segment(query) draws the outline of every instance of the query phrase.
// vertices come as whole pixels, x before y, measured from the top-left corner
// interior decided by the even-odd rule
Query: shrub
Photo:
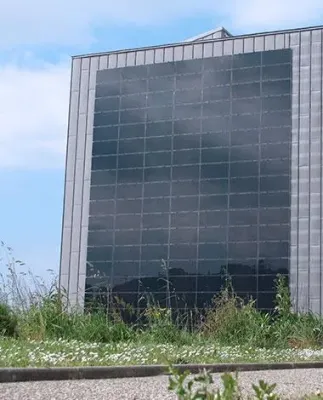
[[[9,307],[5,304],[0,304],[0,335],[4,336],[13,337],[17,336],[17,318]]]
[[[287,279],[283,275],[278,274],[275,284],[276,293],[275,300],[275,311],[280,319],[287,319],[291,317],[293,313],[292,312],[292,304],[290,292]]]
[[[145,340],[150,340],[157,343],[171,343],[182,344],[180,345],[191,343],[193,339],[193,335],[191,335],[185,327],[180,327],[178,323],[174,322],[172,318],[172,312],[171,308],[164,308],[157,306],[153,305],[149,305],[144,314],[147,323],[143,332],[142,331],[142,335]]]
[[[123,321],[111,321],[103,310],[90,313],[84,313],[77,310],[68,310],[65,304],[64,300],[60,294],[54,293],[44,299],[42,304],[36,306],[32,306],[28,312],[23,315],[22,328],[25,337],[39,340],[43,340],[47,338],[54,339],[72,339],[87,342],[99,342],[103,343],[125,341],[129,340],[133,335],[133,330],[130,325],[126,325]]]
[[[223,344],[234,345],[244,344],[260,347],[268,346],[271,341],[271,316],[267,313],[262,313],[257,310],[255,306],[255,302],[251,299],[246,302],[235,294],[230,283],[227,286],[213,301],[213,307],[207,310],[204,324],[201,328],[205,334],[213,337],[219,342]]]

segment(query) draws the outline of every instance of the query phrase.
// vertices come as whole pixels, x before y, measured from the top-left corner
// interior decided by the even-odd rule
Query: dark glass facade
[[[95,104],[86,283],[89,296],[99,287],[110,295],[120,297],[139,308],[146,306],[143,299],[148,292],[163,306],[168,301],[178,308],[208,305],[229,275],[237,293],[243,297],[253,296],[261,310],[272,308],[274,278],[279,273],[288,275],[290,242],[291,106],[291,49],[263,52],[98,71]]]

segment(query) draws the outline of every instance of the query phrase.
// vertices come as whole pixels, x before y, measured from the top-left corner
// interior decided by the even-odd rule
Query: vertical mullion
[[[122,83],[122,78],[120,73],[119,84],[119,98],[118,121],[118,134],[117,138],[116,161],[116,171],[115,180],[114,203],[113,226],[113,237],[112,246],[111,265],[110,286],[111,290],[107,294],[107,303],[109,308],[111,299],[110,295],[112,294],[112,290],[114,281],[115,261],[115,251],[116,243],[115,245],[116,233],[116,228],[117,206],[116,208],[117,200],[117,188],[118,184],[119,156],[120,133],[121,113],[121,105]]]
[[[138,282],[137,305],[137,312],[140,316],[140,296],[141,298],[140,291],[141,282],[142,260],[142,251],[143,243],[142,243],[144,224],[143,226],[144,204],[144,200],[145,192],[144,194],[145,182],[145,171],[146,165],[145,167],[146,157],[146,144],[147,130],[147,126],[148,118],[147,120],[148,110],[147,112],[148,103],[149,69],[149,65],[147,68],[148,69],[146,79],[147,77],[146,84],[146,94],[145,105],[146,107],[145,116],[144,139],[143,158],[142,183],[141,200],[141,204],[140,227],[140,236],[139,261]]]

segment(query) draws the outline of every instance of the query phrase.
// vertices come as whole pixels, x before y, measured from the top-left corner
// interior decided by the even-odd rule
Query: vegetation
[[[180,373],[172,367],[170,367],[169,390],[173,392],[177,395],[178,400],[241,400],[244,398],[239,387],[238,374],[232,377],[232,374],[226,373],[221,376],[222,386],[221,388],[214,388],[214,381],[212,375],[206,370],[194,377],[190,376],[189,372]],[[257,385],[253,383],[252,388],[253,396],[247,399],[262,400],[280,400],[279,395],[275,392],[276,384],[269,384],[262,380],[260,380]],[[307,396],[302,400],[315,400],[323,397],[323,393],[318,393]]]
[[[223,388],[212,389],[211,386],[214,382],[212,375],[205,370],[197,376],[190,378],[189,376],[189,372],[179,373],[176,369],[170,368],[171,375],[169,379],[169,390],[174,392],[178,395],[178,400],[239,400],[243,398],[238,383],[238,374],[234,377],[228,373],[222,375],[221,378]],[[263,381],[260,381],[258,385],[252,385],[255,394],[254,399],[261,400],[279,400],[279,396],[274,392],[276,384],[270,385]]]
[[[12,337],[16,336],[17,332],[17,320],[16,315],[15,315],[7,304],[0,304],[0,334],[3,336],[8,337]]]
[[[132,314],[133,323],[126,323],[124,317],[127,306],[120,301],[108,315],[104,309],[82,313],[78,310],[67,310],[65,294],[59,291],[55,283],[47,285],[40,279],[25,271],[23,263],[14,259],[11,250],[2,245],[3,256],[0,260],[0,330],[0,366],[97,365],[164,363],[181,364],[203,362],[208,363],[217,362],[318,360],[323,358],[323,320],[314,314],[299,315],[292,312],[288,287],[282,277],[278,277],[277,282],[276,308],[273,313],[263,313],[257,310],[253,300],[245,302],[236,295],[229,281],[227,285],[214,299],[214,306],[204,312],[202,317],[194,320],[190,312],[175,318],[171,307],[161,308],[150,299],[145,312],[140,315]]]
[[[212,308],[203,311],[203,317],[194,320],[192,313],[175,317],[171,307],[162,308],[148,297],[146,311],[138,316],[125,304],[118,300],[115,307],[107,314],[103,308],[90,312],[66,309],[66,295],[58,290],[55,280],[49,285],[25,270],[22,262],[14,259],[11,249],[2,244],[0,258],[0,301],[0,367],[33,367],[153,364],[169,365],[195,363],[248,362],[272,362],[314,360],[323,360],[323,320],[312,313],[301,315],[292,312],[288,286],[283,277],[278,277],[276,284],[276,306],[273,313],[264,313],[257,310],[253,300],[245,302],[235,294],[230,281],[214,299]],[[223,374],[221,388],[215,387],[212,375],[206,371],[195,377],[190,377],[188,373],[182,374],[170,367],[169,390],[175,393],[179,400],[237,400],[243,398],[238,383],[238,376]],[[252,387],[253,399],[265,399],[280,400],[275,391],[275,386],[261,381]],[[307,396],[305,400],[322,399],[322,393]],[[126,323],[124,315],[133,316],[133,323]]]

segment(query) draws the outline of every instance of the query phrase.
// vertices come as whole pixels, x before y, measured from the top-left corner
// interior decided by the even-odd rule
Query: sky
[[[297,3],[293,0],[227,0],[223,2],[212,0],[91,0],[47,0],[12,0],[2,2],[0,18],[0,240],[13,248],[15,257],[25,262],[27,267],[35,274],[46,278],[47,270],[51,269],[58,273],[59,267],[62,215],[65,154],[66,145],[71,55],[169,43],[181,41],[222,25],[233,35],[280,29],[304,27],[323,24],[323,0],[309,0]]]

